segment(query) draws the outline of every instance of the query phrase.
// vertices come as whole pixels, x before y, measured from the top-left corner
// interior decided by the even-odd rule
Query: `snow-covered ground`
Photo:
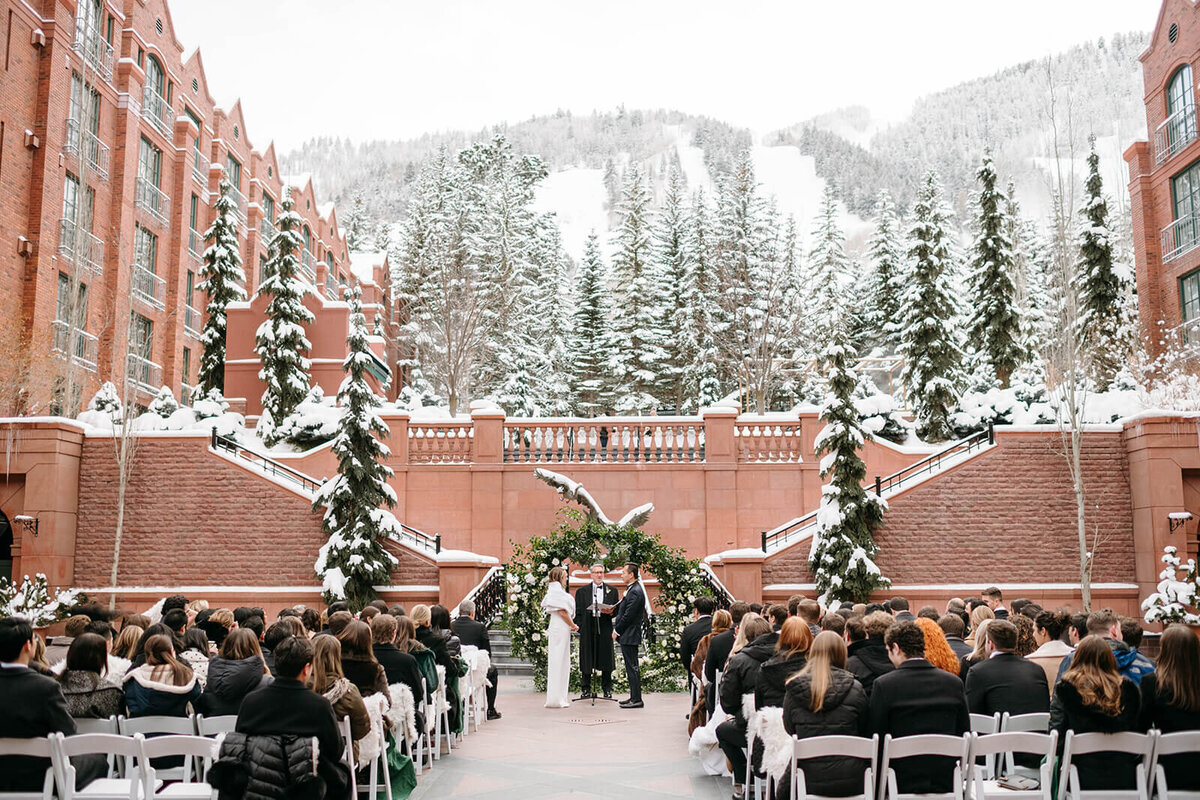
[[[564,249],[577,262],[581,260],[587,236],[594,230],[600,238],[602,246],[607,245],[608,235],[608,214],[605,208],[607,194],[603,180],[603,170],[572,167],[549,175],[538,187],[533,205],[536,212],[552,212],[556,215]]]

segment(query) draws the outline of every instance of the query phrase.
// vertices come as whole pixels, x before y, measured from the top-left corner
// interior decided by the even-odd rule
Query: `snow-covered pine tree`
[[[908,258],[910,263],[907,288],[902,301],[901,325],[899,329],[900,352],[905,358],[902,380],[915,416],[918,435],[927,441],[944,441],[953,435],[950,419],[951,410],[957,401],[963,352],[957,340],[956,308],[950,283],[950,274],[953,268],[950,238],[947,228],[950,218],[936,173],[930,172],[926,176],[911,213],[912,220],[908,235]]]
[[[1002,388],[1007,388],[1012,374],[1024,361],[1020,320],[1015,296],[1014,273],[1014,258],[1007,217],[1007,200],[996,187],[997,177],[990,151],[986,149],[976,177],[980,188],[976,203],[977,213],[969,276],[972,314],[968,330],[968,342],[990,369]]]
[[[847,293],[852,283],[852,264],[845,252],[845,239],[838,222],[838,200],[832,182],[827,182],[822,198],[821,207],[814,225],[811,248],[807,261],[811,281],[806,311],[810,352],[814,356],[821,353],[835,325],[847,324],[846,336],[855,325],[848,317],[851,306]]]
[[[1079,255],[1075,272],[1079,311],[1078,334],[1084,347],[1090,353],[1091,377],[1099,391],[1107,391],[1117,373],[1128,361],[1133,346],[1131,307],[1132,288],[1128,269],[1115,265],[1114,252],[1114,237],[1110,228],[1107,200],[1099,170],[1099,161],[1094,135],[1089,138],[1088,175],[1085,185],[1086,196],[1081,213],[1082,219],[1078,241]]]
[[[599,247],[597,235],[594,231],[588,235],[576,285],[571,369],[571,384],[575,413],[585,416],[593,416],[608,410],[610,402],[607,392],[607,372],[610,361],[606,270]]]
[[[862,602],[874,591],[891,585],[873,561],[878,551],[873,534],[882,522],[886,502],[861,486],[866,474],[866,467],[858,452],[865,442],[854,400],[858,379],[850,364],[854,356],[844,318],[835,306],[827,344],[822,355],[828,394],[818,417],[824,424],[815,441],[816,456],[820,459],[820,476],[824,482],[809,558],[810,570],[822,603],[831,601]]]
[[[345,232],[348,247],[351,252],[359,252],[367,245],[368,221],[361,195],[356,195],[342,227]]]
[[[663,346],[665,336],[661,326],[663,303],[662,282],[656,266],[650,238],[650,196],[639,165],[635,162],[628,169],[618,209],[619,224],[614,238],[613,275],[616,287],[616,302],[611,321],[611,368],[615,387],[614,402],[616,410],[627,412],[648,411],[657,407],[661,399],[655,395],[666,356]]]
[[[899,213],[889,193],[885,189],[879,193],[875,205],[875,226],[868,244],[868,259],[870,267],[869,299],[868,303],[871,338],[874,344],[882,346],[890,351],[896,351],[898,344],[895,328],[901,316],[901,297],[904,289],[905,273],[905,259]]]
[[[534,260],[536,266],[537,282],[532,309],[525,312],[538,324],[529,326],[534,330],[543,356],[535,389],[542,412],[555,417],[567,416],[571,410],[571,354],[572,318],[569,292],[566,284],[569,260],[561,242],[561,235],[552,214],[541,214],[537,220]]]
[[[1027,362],[1042,350],[1050,319],[1050,302],[1044,265],[1044,251],[1039,244],[1039,234],[1033,221],[1024,218],[1016,195],[1015,183],[1010,181],[1007,187],[1005,202],[1006,223],[1013,254],[1015,300],[1021,324],[1021,345],[1023,360]]]
[[[203,256],[203,265],[200,272],[201,281],[195,288],[208,295],[205,321],[200,338],[203,348],[197,375],[197,391],[202,395],[213,389],[224,391],[227,318],[226,311],[229,303],[246,300],[245,279],[237,236],[238,228],[236,202],[232,199],[229,182],[222,177],[218,188],[214,221],[204,236],[208,246]]]
[[[694,410],[695,391],[687,382],[689,366],[696,357],[697,344],[692,322],[692,305],[695,293],[690,283],[692,273],[687,245],[689,232],[683,193],[683,177],[671,166],[666,180],[665,195],[654,226],[653,243],[659,270],[665,280],[665,303],[660,325],[664,332],[663,347],[665,356],[660,374],[660,397],[673,405],[676,414]]]
[[[303,220],[295,210],[290,190],[285,190],[277,219],[278,231],[272,241],[257,294],[269,297],[265,312],[267,316],[256,332],[255,350],[260,360],[259,378],[266,384],[262,399],[263,410],[255,432],[268,446],[276,444],[281,438],[276,431],[308,394],[311,363],[306,354],[312,349],[303,326],[315,318],[302,302],[312,290],[299,277],[299,261],[297,254],[303,245],[299,232]]]
[[[388,509],[396,507],[396,495],[388,483],[393,471],[381,462],[391,453],[379,438],[387,435],[388,429],[376,411],[383,403],[366,378],[371,358],[361,301],[361,289],[356,285],[345,296],[350,305],[350,331],[347,339],[348,353],[343,365],[346,375],[339,389],[337,401],[345,408],[331,450],[338,460],[338,473],[320,488],[313,503],[313,512],[324,508],[322,523],[328,539],[321,547],[313,569],[322,582],[325,601],[346,600],[354,610],[360,609],[376,597],[374,586],[388,583],[391,568],[398,560],[383,548],[382,539],[398,536],[399,524]]]
[[[690,255],[688,285],[691,291],[689,305],[692,315],[690,326],[696,342],[696,351],[688,367],[685,383],[696,391],[696,403],[699,408],[710,406],[722,398],[718,348],[716,339],[718,278],[713,250],[714,240],[710,210],[701,189],[693,196],[687,251]]]
[[[179,405],[169,387],[163,386],[154,399],[147,408],[147,411],[160,417],[167,419],[179,409]]]

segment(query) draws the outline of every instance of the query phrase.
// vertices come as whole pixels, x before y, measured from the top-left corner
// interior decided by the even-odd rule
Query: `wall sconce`
[[[31,533],[35,538],[38,534],[39,519],[30,515],[21,514],[14,516],[14,520],[21,523],[26,533]]]
[[[1184,525],[1194,517],[1190,512],[1183,511],[1181,512],[1172,512],[1168,514],[1169,524],[1169,532],[1173,532]]]

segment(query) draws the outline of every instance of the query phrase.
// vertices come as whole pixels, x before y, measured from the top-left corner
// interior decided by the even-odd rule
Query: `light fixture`
[[[33,516],[24,514],[14,515],[14,520],[21,523],[26,533],[31,533],[35,538],[38,534],[39,519]]]
[[[1192,512],[1183,511],[1181,512],[1172,512],[1168,514],[1169,526],[1169,531],[1172,532],[1184,525],[1193,518]]]

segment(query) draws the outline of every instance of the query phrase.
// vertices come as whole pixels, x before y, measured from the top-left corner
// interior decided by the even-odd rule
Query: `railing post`
[[[217,427],[214,425],[211,429],[211,446],[214,450],[217,448],[218,440]]]
[[[875,491],[876,495],[881,497],[882,491],[881,476],[877,475],[875,477]]]
[[[442,537],[440,533],[436,533],[434,539],[434,547],[435,555],[440,554],[442,547]]]
[[[994,420],[989,420],[987,432],[988,436],[988,444],[992,446],[995,442],[994,424]]]
[[[764,529],[761,533],[761,549],[765,552],[767,548],[767,540],[768,538],[767,533]]]

